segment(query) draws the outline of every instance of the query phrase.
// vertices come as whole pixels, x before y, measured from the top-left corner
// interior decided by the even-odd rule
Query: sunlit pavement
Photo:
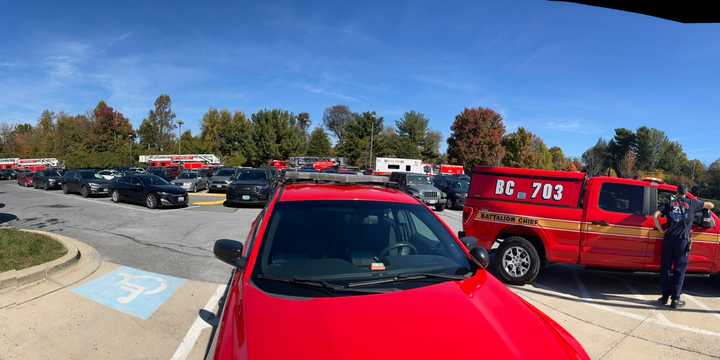
[[[224,289],[224,285],[187,280],[138,270],[105,262],[95,274],[79,283],[37,299],[0,311],[0,321],[3,329],[0,333],[0,359],[202,359],[212,329],[198,318],[198,310],[206,307],[212,311]]]

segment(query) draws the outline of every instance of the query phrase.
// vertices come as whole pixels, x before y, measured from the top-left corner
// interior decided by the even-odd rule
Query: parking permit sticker
[[[184,279],[144,271],[128,267],[121,267],[115,270],[73,289],[74,293],[93,301],[129,315],[146,320],[165,302],[171,297],[176,290],[184,284]]]
[[[372,262],[370,266],[371,271],[382,271],[386,270],[384,263],[380,262]]]

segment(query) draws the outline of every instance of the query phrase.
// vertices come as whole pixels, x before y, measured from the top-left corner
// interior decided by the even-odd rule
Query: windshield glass
[[[47,177],[60,176],[62,175],[57,171],[53,170],[47,170],[44,175]]]
[[[151,169],[150,168],[149,173],[154,174],[161,174],[163,173],[163,169]]]
[[[183,173],[177,178],[180,179],[192,179],[197,178],[197,174],[195,173]]]
[[[232,176],[236,173],[235,169],[222,169],[215,173],[215,176]]]
[[[464,181],[460,181],[458,182],[454,182],[452,185],[452,189],[453,189],[458,192],[468,192],[469,188],[469,183]]]
[[[432,185],[432,180],[430,176],[416,175],[414,176],[407,176],[407,181],[408,185]]]
[[[80,175],[82,179],[91,179],[102,178],[101,176],[93,172],[80,172]]]
[[[464,253],[451,235],[429,211],[420,205],[357,201],[305,201],[277,203],[269,222],[253,277],[297,278],[328,281],[337,284],[346,284],[351,281],[414,273],[455,274],[467,274],[471,267]],[[297,289],[275,283],[271,284],[261,279],[257,282],[267,291],[291,292]],[[405,286],[415,287],[431,284],[427,282],[413,282]]]
[[[238,173],[237,180],[243,181],[264,180],[266,179],[266,175],[264,171],[260,170],[242,170]]]
[[[148,185],[169,185],[169,182],[168,182],[164,179],[158,176],[153,175],[150,175],[146,176],[141,176],[139,177],[143,183],[143,184]]]

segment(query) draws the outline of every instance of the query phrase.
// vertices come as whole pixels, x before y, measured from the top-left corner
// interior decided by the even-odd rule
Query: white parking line
[[[719,314],[713,309],[708,306],[693,296],[692,296],[688,294],[683,294],[682,296],[688,299],[692,302],[696,304],[696,305],[704,310],[711,312],[711,315],[718,319],[720,319],[720,314]]]
[[[191,352],[194,347],[201,332],[205,329],[211,326],[198,316],[193,323],[171,358],[171,360],[185,360]],[[226,285],[219,285],[213,295],[209,299],[203,309],[213,312],[220,298],[225,291]]]

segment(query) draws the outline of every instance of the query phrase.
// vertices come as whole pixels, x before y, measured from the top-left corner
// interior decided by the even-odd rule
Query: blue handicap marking
[[[88,299],[129,315],[145,320],[149,318],[161,305],[171,297],[176,290],[184,284],[185,280],[180,278],[148,272],[124,266],[73,289],[73,292]]]

